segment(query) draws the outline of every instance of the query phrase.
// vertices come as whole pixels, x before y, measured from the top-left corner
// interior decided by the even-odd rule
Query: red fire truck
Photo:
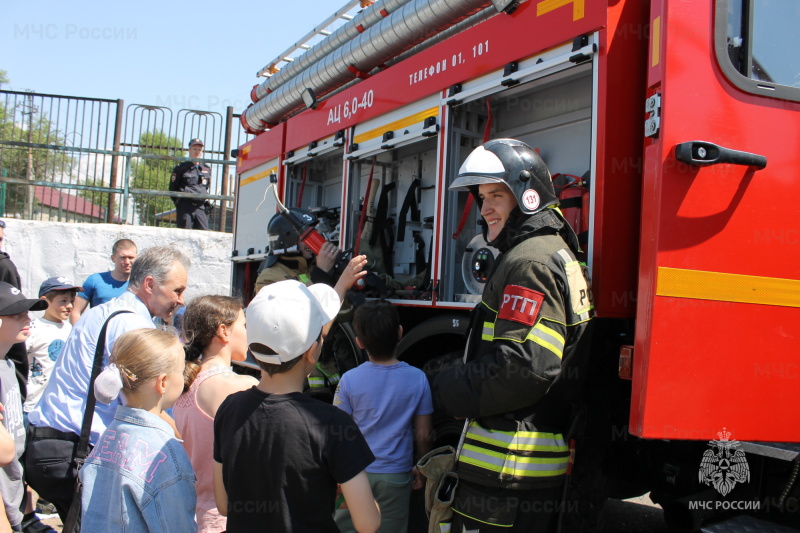
[[[469,310],[479,301],[484,280],[498,252],[483,241],[479,216],[467,193],[447,190],[465,157],[485,139],[511,137],[535,146],[553,173],[564,211],[584,243],[596,310],[592,367],[587,386],[588,424],[576,454],[576,473],[595,498],[624,497],[649,491],[673,526],[688,528],[732,528],[749,520],[798,521],[800,426],[795,410],[800,401],[800,235],[793,201],[800,190],[800,69],[798,27],[800,2],[783,0],[383,0],[354,14],[354,1],[323,24],[338,23],[317,42],[288,63],[285,52],[259,72],[267,79],[252,90],[253,104],[242,113],[242,126],[257,137],[238,149],[233,286],[247,301],[267,249],[266,226],[276,207],[270,176],[283,203],[316,212],[323,237],[370,256],[370,268],[383,282],[378,293],[399,306],[406,333],[399,357],[432,373],[459,357]],[[449,419],[437,420],[437,439],[442,443],[457,436],[460,426]]]

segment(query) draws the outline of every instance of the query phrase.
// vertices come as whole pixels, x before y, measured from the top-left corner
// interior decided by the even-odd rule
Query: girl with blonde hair
[[[83,485],[82,504],[82,531],[196,532],[197,528],[194,518],[195,498],[195,476],[187,455],[171,427],[162,417],[164,410],[175,404],[183,389],[184,353],[179,339],[172,333],[156,329],[136,329],[121,335],[114,344],[109,364],[95,381],[95,394],[99,402],[110,403],[122,392],[125,402],[117,408],[114,419],[101,436],[79,473]]]

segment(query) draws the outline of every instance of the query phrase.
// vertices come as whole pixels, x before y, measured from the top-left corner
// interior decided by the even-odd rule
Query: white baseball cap
[[[261,289],[246,309],[247,335],[248,346],[254,357],[260,361],[271,364],[279,364],[290,361],[305,353],[319,337],[323,326],[335,318],[340,308],[341,304],[338,294],[330,286],[323,284],[315,284],[307,287],[299,281],[287,280],[269,285]],[[254,349],[254,344],[266,345],[277,354],[263,354]]]

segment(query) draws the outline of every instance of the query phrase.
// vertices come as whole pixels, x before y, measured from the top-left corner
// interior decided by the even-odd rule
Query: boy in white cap
[[[246,313],[248,346],[261,368],[261,379],[257,387],[231,395],[219,407],[214,423],[215,497],[220,513],[228,516],[227,529],[229,533],[260,531],[290,532],[295,531],[338,532],[333,516],[338,483],[347,503],[356,529],[361,532],[375,532],[380,524],[380,516],[364,469],[375,459],[367,443],[351,417],[339,409],[302,393],[304,381],[318,361],[325,331],[340,309],[341,301],[335,290],[324,284],[305,285],[297,281],[289,280],[270,285],[262,289],[251,302]]]

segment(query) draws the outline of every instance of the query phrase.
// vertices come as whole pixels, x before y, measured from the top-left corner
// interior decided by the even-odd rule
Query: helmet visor
[[[462,174],[457,177],[449,187],[449,190],[469,190],[470,187],[477,186],[484,184],[499,183],[506,184],[505,180],[501,178],[492,177],[484,175],[472,174]]]

